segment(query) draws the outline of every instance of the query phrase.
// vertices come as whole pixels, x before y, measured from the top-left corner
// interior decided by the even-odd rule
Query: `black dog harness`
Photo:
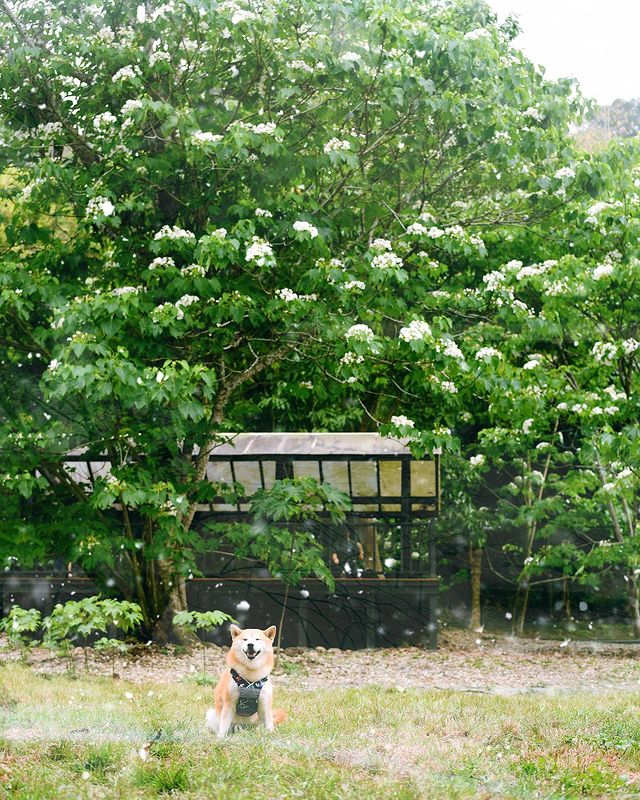
[[[251,716],[258,711],[258,700],[262,689],[268,680],[268,676],[261,679],[255,682],[251,683],[241,676],[236,670],[232,668],[230,673],[234,681],[239,688],[239,696],[236,708],[236,714],[240,716]]]

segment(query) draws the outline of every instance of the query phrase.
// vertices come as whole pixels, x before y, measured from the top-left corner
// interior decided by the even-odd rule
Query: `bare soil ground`
[[[352,651],[348,650],[293,648],[284,649],[277,672],[279,685],[307,688],[353,687],[371,685],[400,689],[415,688],[482,692],[506,695],[527,692],[555,693],[573,691],[638,690],[640,686],[640,645],[523,639],[449,629],[440,636],[439,648],[436,652],[414,647]],[[169,684],[202,675],[202,650],[197,648],[190,652],[141,645],[116,661],[116,672],[124,679],[137,683],[150,682]],[[69,669],[68,661],[51,655],[46,649],[35,649],[29,655],[29,662],[37,673],[59,673]],[[207,674],[213,677],[225,666],[226,648],[207,645]],[[90,671],[94,674],[111,675],[111,663],[106,656],[90,651]],[[82,651],[79,647],[73,655],[78,672],[83,669]],[[3,646],[0,650],[0,660],[18,658]]]

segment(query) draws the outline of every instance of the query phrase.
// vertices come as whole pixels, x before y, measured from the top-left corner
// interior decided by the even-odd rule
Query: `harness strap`
[[[258,712],[259,697],[262,689],[268,679],[268,676],[252,683],[243,678],[235,669],[231,669],[230,673],[234,681],[238,687],[239,694],[236,706],[236,714],[243,717],[252,716]]]
[[[252,686],[259,690],[263,687],[268,680],[268,676],[261,679],[252,683],[243,678],[234,668],[230,668],[230,673],[234,681],[240,688],[244,688]]]

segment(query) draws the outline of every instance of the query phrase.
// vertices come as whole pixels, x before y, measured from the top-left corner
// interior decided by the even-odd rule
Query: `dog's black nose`
[[[255,648],[253,643],[249,642],[247,645],[247,652],[251,653],[253,652]]]

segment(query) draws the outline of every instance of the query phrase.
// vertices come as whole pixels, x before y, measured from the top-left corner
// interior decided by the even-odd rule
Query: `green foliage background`
[[[141,604],[145,632],[166,633],[174,612],[186,609],[185,579],[209,544],[194,522],[196,507],[214,492],[206,477],[207,459],[223,431],[267,429],[372,430],[411,437],[414,453],[446,452],[451,476],[469,489],[448,505],[452,520],[480,547],[492,531],[514,531],[507,556],[518,614],[524,620],[529,586],[556,572],[595,585],[608,572],[620,583],[640,631],[637,573],[637,305],[638,177],[635,144],[627,143],[595,156],[577,150],[568,130],[587,106],[569,81],[551,82],[511,44],[518,28],[512,19],[500,26],[485,2],[264,2],[72,2],[1,2],[0,163],[2,170],[0,436],[3,458],[0,552],[11,563],[34,564],[57,554],[79,563],[101,585]],[[110,462],[110,473],[78,483],[64,459],[71,450]],[[270,525],[259,544],[261,559],[283,561],[283,535]],[[310,546],[303,570],[321,571],[321,557]],[[239,552],[253,546],[237,527],[229,539]],[[282,518],[300,519],[291,493]],[[233,496],[239,487],[215,487]]]

